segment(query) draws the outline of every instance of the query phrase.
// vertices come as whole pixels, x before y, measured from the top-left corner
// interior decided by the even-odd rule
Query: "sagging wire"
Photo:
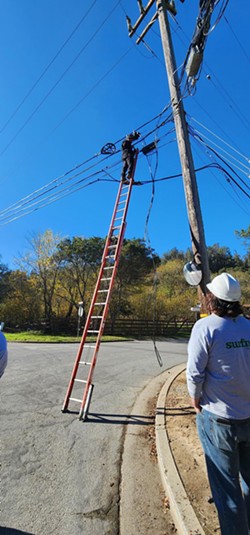
[[[121,149],[116,149],[116,145],[124,138],[122,138],[113,143],[106,143],[99,152],[93,155],[93,156],[78,164],[58,177],[49,182],[40,188],[4,209],[0,211],[0,219],[7,212],[21,210],[31,202],[45,195],[50,191],[59,187],[63,185],[64,183],[74,179],[80,175],[87,172],[114,154],[119,153]],[[165,112],[169,109],[170,103],[166,106],[165,106],[161,112],[151,119],[147,121],[139,127],[139,129],[143,128],[151,123],[157,119],[160,119]],[[97,160],[92,164],[72,176],[69,177],[73,172],[78,170],[93,160]],[[112,144],[112,152],[106,152],[107,145],[110,147]],[[99,160],[100,155],[104,155],[104,157]],[[162,125],[164,125],[166,121],[162,121]],[[150,133],[154,132],[153,128]]]
[[[157,294],[158,276],[152,248],[150,239],[149,235],[148,226],[151,213],[153,205],[155,194],[155,178],[158,167],[158,151],[157,144],[158,140],[156,135],[155,137],[154,147],[155,149],[156,161],[154,171],[153,171],[151,162],[149,154],[145,153],[146,158],[148,163],[149,170],[152,182],[152,188],[150,204],[148,210],[146,218],[144,234],[144,241],[149,249],[152,261],[154,275],[153,282],[153,335],[152,340],[156,357],[159,365],[161,367],[163,366],[163,362],[159,351],[156,342],[156,312]]]

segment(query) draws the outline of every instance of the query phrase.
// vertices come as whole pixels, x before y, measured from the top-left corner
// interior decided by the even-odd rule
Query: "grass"
[[[49,335],[43,334],[38,331],[26,332],[12,333],[4,333],[5,336],[8,342],[22,342],[45,343],[79,343],[82,337],[73,336],[53,335]],[[115,336],[102,336],[102,342],[124,341],[129,339],[128,338]],[[95,341],[95,337],[91,339],[89,336],[88,342]]]

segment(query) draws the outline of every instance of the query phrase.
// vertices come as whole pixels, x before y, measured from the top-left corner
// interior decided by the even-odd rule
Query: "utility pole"
[[[177,138],[178,147],[182,170],[184,188],[190,229],[192,249],[196,263],[202,265],[202,279],[199,288],[199,295],[202,311],[205,311],[204,295],[206,290],[206,285],[210,280],[210,275],[207,250],[205,241],[205,237],[194,165],[191,149],[187,124],[180,90],[175,57],[167,12],[168,10],[175,14],[175,7],[173,1],[160,0],[156,0],[157,11],[152,20],[142,34],[144,36],[146,32],[151,26],[154,21],[158,17],[167,74],[170,94]],[[143,12],[134,27],[130,24],[129,34],[131,37],[143,17]],[[150,0],[145,8],[145,12],[155,3]],[[138,44],[141,38],[137,39]]]

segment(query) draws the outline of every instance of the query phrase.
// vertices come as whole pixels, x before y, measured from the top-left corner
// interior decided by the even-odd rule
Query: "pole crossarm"
[[[155,0],[149,0],[148,4],[145,7],[139,18],[137,20],[133,27],[132,25],[131,28],[129,31],[129,37],[132,37],[139,26],[145,17],[148,12],[155,2]]]
[[[136,44],[139,44],[142,40],[151,27],[157,19],[158,17],[158,12],[156,12],[141,34],[136,41]]]

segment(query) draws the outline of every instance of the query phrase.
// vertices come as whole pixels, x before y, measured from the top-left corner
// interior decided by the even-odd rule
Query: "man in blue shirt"
[[[188,346],[187,384],[192,404],[197,414],[197,428],[205,455],[209,481],[213,497],[218,513],[222,535],[250,535],[250,322],[242,314],[242,309],[240,304],[241,290],[239,282],[228,273],[222,273],[207,285],[209,292],[207,299],[210,315],[196,322],[193,328]]]
[[[2,376],[5,370],[7,363],[7,357],[8,359],[7,352],[7,342],[5,337],[1,331],[0,332],[0,377]]]

